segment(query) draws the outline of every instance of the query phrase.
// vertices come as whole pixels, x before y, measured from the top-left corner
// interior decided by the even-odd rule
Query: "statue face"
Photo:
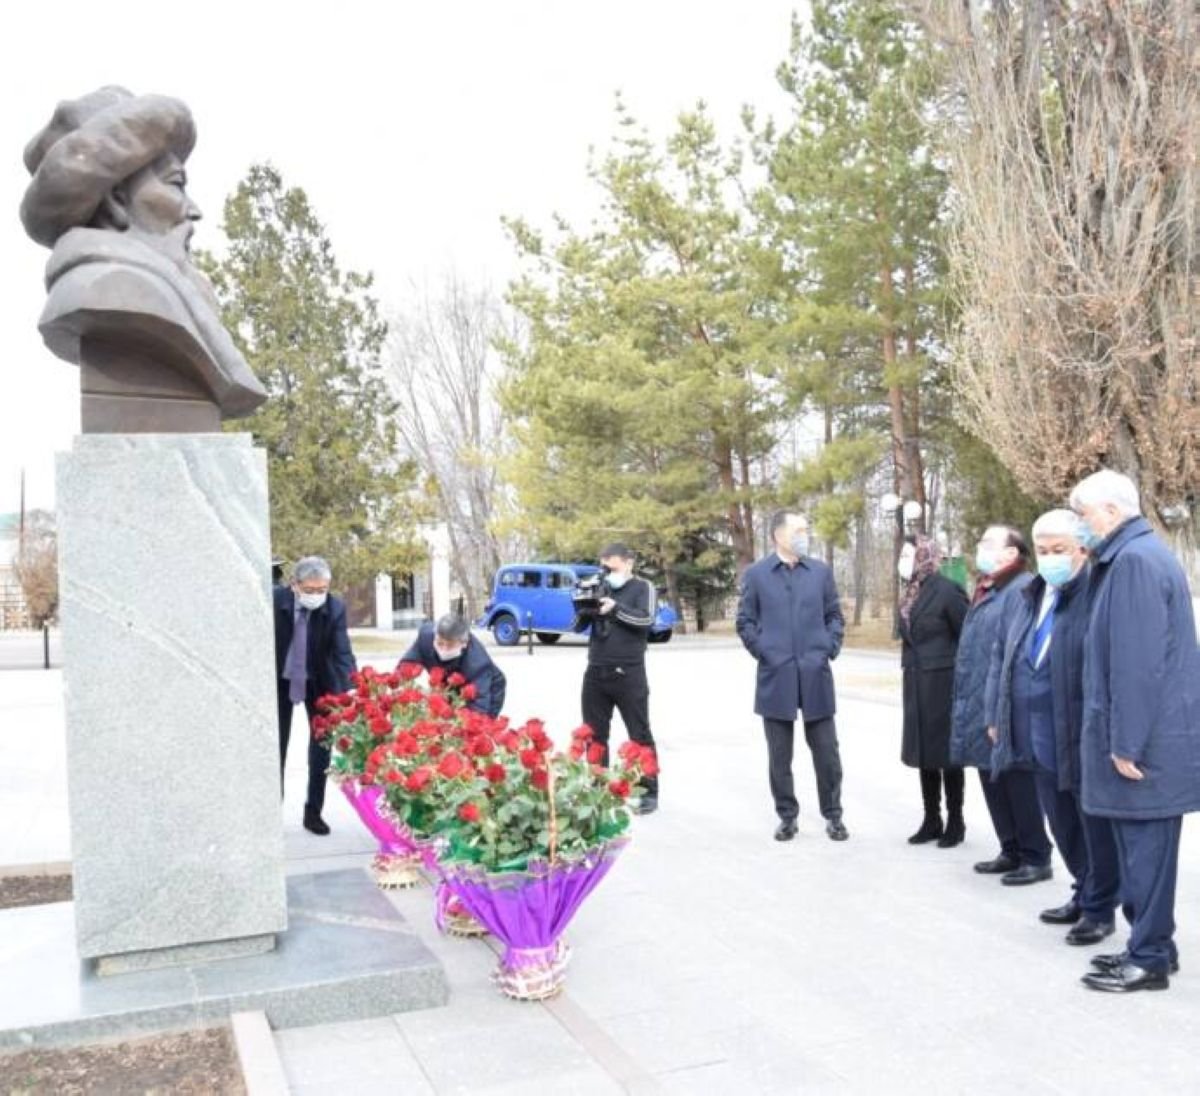
[[[166,252],[176,260],[187,261],[194,222],[200,219],[201,213],[186,192],[187,177],[183,165],[176,155],[169,153],[137,172],[120,186],[124,209],[129,222],[129,231],[138,235],[148,244]]]

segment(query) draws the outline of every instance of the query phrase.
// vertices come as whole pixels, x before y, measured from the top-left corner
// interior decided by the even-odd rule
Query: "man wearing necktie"
[[[1072,945],[1095,945],[1112,933],[1120,881],[1115,841],[1108,820],[1086,817],[1080,806],[1080,742],[1083,719],[1083,649],[1087,623],[1088,554],[1081,541],[1081,526],[1070,510],[1054,510],[1042,515],[1032,529],[1039,573],[1013,602],[1002,625],[1001,638],[993,652],[985,704],[993,743],[992,772],[1000,776],[1014,766],[1031,767],[1039,804],[1073,882],[1072,895],[1064,905],[1042,911],[1039,919],[1048,924],[1073,926],[1064,937]]]
[[[325,695],[349,690],[351,674],[356,667],[348,636],[346,610],[342,600],[329,594],[332,570],[324,559],[314,556],[301,559],[294,566],[291,584],[274,588],[274,599],[281,778],[285,769],[294,705],[304,703],[310,727],[316,714],[315,701]],[[321,817],[330,753],[310,733],[308,737],[308,789],[304,812],[304,827],[316,835],[327,835],[331,830]]]

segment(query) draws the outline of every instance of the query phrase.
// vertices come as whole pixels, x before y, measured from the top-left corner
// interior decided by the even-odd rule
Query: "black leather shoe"
[[[1082,916],[1082,912],[1076,901],[1072,900],[1062,906],[1043,910],[1039,915],[1039,920],[1046,924],[1059,925],[1072,925],[1079,921]]]
[[[844,824],[839,820],[828,821],[826,828],[827,837],[834,841],[844,841],[848,839],[850,835]]]
[[[330,828],[324,821],[318,811],[307,808],[305,810],[303,824],[305,829],[316,835],[323,836],[330,834]]]
[[[979,862],[974,865],[974,871],[981,874],[1003,874],[1019,868],[1019,862],[1014,858],[1002,852],[992,861]]]
[[[1108,971],[1094,971],[1082,976],[1082,982],[1091,989],[1116,993],[1126,993],[1141,990],[1165,990],[1169,988],[1169,978],[1166,972],[1153,972],[1127,962]]]
[[[1065,939],[1068,944],[1078,946],[1091,946],[1099,943],[1115,932],[1115,924],[1111,922],[1105,923],[1100,923],[1084,918],[1077,923],[1066,935]]]
[[[1102,972],[1112,971],[1126,964],[1128,960],[1128,955],[1125,951],[1118,953],[1100,954],[1092,957],[1090,961],[1093,967]],[[1177,974],[1181,968],[1177,959],[1170,961],[1169,970],[1171,974]]]
[[[909,844],[916,845],[928,843],[936,840],[943,836],[944,828],[940,815],[927,815],[918,830],[907,839]]]
[[[658,809],[658,803],[656,797],[643,796],[633,809],[635,814],[642,815],[653,813]]]
[[[780,822],[774,833],[774,839],[777,841],[790,841],[795,837],[798,831],[797,823],[793,820],[785,820]]]
[[[1050,864],[1038,866],[1026,864],[1004,874],[1001,878],[1001,884],[1009,886],[1019,886],[1028,885],[1052,879],[1053,873]]]

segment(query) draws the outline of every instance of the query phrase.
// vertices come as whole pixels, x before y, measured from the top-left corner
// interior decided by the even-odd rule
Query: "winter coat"
[[[834,716],[836,709],[835,691],[830,663],[840,652],[844,631],[844,621],[832,572],[824,562],[805,556],[791,568],[774,552],[749,567],[743,575],[736,624],[739,637],[758,664],[754,712],[766,718],[793,721],[802,707],[804,721],[810,722]]]
[[[951,765],[949,752],[955,660],[960,635],[969,604],[965,593],[954,581],[935,573],[924,580],[906,622],[901,617],[900,630],[902,644],[901,663],[903,675],[903,723],[901,761],[908,766],[928,769],[945,768]]]
[[[1180,564],[1143,517],[1126,521],[1098,547],[1089,588],[1090,612],[1084,655],[1084,716],[1081,747],[1083,807],[1090,815],[1137,820],[1169,818],[1200,809],[1200,656],[1188,583]],[[1145,775],[1141,781],[1122,777],[1113,766],[1112,756],[1132,760]]]
[[[967,765],[979,768],[990,768],[992,745],[986,734],[987,722],[985,695],[993,648],[999,640],[1006,606],[1033,578],[1028,572],[1018,572],[1002,585],[990,588],[971,607],[963,623],[955,665],[950,757],[953,765]]]
[[[1086,566],[1061,587],[1055,607],[1048,657],[1052,689],[1056,771],[1059,790],[1079,792],[1080,783],[1079,751],[1083,717],[1083,648],[1088,619],[1087,587],[1090,569]],[[1012,711],[1012,684],[1015,659],[1026,656],[1047,583],[1037,575],[1018,595],[1007,603],[1000,641],[993,650],[985,698],[986,724],[997,728],[998,740],[992,751],[991,768],[993,777],[1008,768],[1033,766],[1032,745],[1014,742]]]
[[[503,706],[506,693],[506,678],[477,637],[469,636],[462,654],[457,659],[441,660],[434,646],[435,624],[425,623],[420,627],[417,637],[399,662],[418,662],[428,670],[439,666],[443,668],[447,676],[458,672],[470,684],[475,685],[476,697],[465,706],[493,717],[498,716]]]

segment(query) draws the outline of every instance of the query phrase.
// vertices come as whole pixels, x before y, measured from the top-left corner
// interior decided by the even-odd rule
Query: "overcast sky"
[[[205,214],[194,243],[215,247],[222,202],[254,161],[268,160],[308,193],[344,267],[374,272],[384,308],[413,282],[434,281],[448,268],[502,285],[514,271],[512,252],[498,224],[503,213],[546,224],[553,210],[584,223],[597,204],[585,175],[589,146],[604,147],[611,134],[615,91],[656,137],[666,133],[678,112],[705,98],[726,136],[734,134],[742,104],[778,113],[784,106],[773,72],[786,53],[793,0],[639,0],[586,4],[562,0],[471,0],[292,3],[218,0],[189,6],[131,0],[114,6],[67,0],[11,5],[0,46],[0,369],[3,381],[0,421],[0,512],[16,509],[20,466],[26,467],[30,505],[53,505],[53,453],[68,449],[78,426],[78,371],[45,351],[35,326],[43,301],[42,271],[48,253],[24,236],[17,212],[28,178],[20,158],[26,141],[49,119],[56,102],[111,83],[181,97],[197,117],[198,144],[188,166],[191,192]]]

